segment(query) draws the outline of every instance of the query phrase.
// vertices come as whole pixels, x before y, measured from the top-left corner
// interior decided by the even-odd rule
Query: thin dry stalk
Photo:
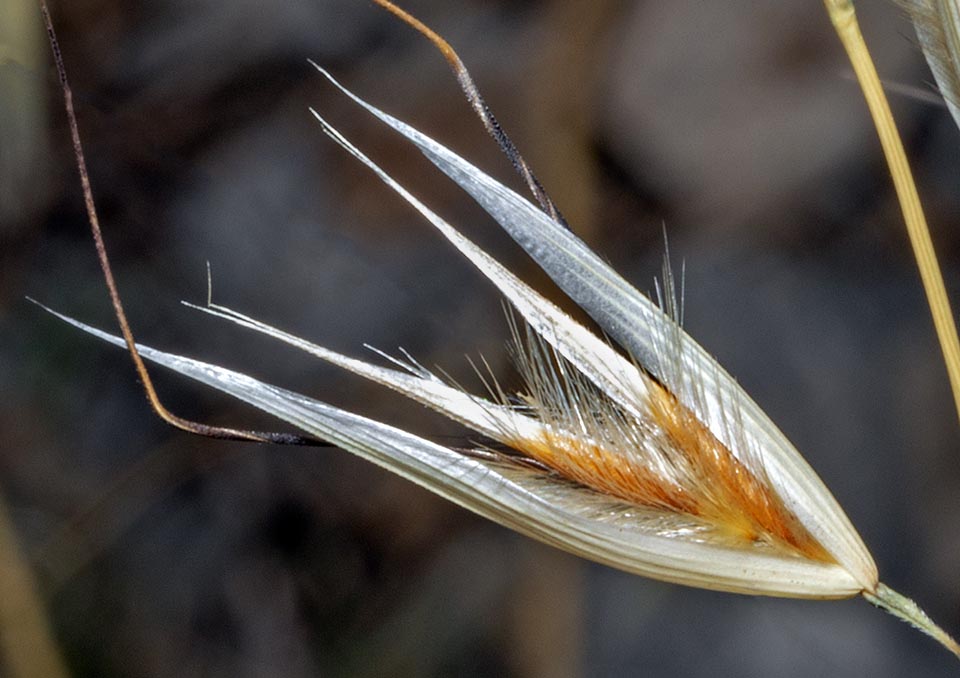
[[[292,434],[255,431],[208,425],[183,418],[168,410],[159,398],[148,370],[137,349],[135,339],[126,315],[112,269],[103,236],[80,136],[78,123],[73,103],[73,97],[53,23],[46,0],[40,0],[40,6],[61,86],[71,139],[89,224],[102,274],[120,331],[152,410],[165,422],[178,429],[205,437],[252,442],[270,442],[295,445],[315,445],[316,441]]]
[[[901,139],[873,61],[860,30],[851,0],[824,0],[832,22],[850,60],[874,122],[893,181],[926,294],[949,377],[956,408],[960,418],[960,343],[953,314],[926,220]]]

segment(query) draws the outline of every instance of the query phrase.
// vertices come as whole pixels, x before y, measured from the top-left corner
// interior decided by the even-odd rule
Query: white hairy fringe
[[[572,382],[581,394],[595,388],[627,422],[648,417],[648,392],[662,383],[747,469],[751,469],[827,554],[827,561],[752,545],[704,539],[694,530],[685,529],[684,517],[664,511],[605,500],[597,491],[561,480],[541,469],[508,464],[496,455],[470,455],[223,368],[141,346],[142,356],[243,400],[302,429],[391,470],[467,508],[525,534],[593,560],[656,579],[716,590],[789,597],[836,598],[877,591],[878,579],[873,560],[834,497],[786,438],[726,372],[669,317],[604,263],[585,244],[524,199],[428,137],[354,96],[318,67],[326,77],[361,106],[416,145],[427,158],[469,193],[611,337],[631,353],[635,365],[516,277],[415,198],[314,112],[326,132],[411,204],[500,290],[539,338],[580,373]],[[355,373],[399,391],[492,438],[545,439],[557,422],[525,415],[524,410],[470,395],[449,385],[414,363],[397,363],[402,369],[385,368],[349,358],[219,306],[208,311],[293,345]],[[55,313],[72,324],[118,346],[122,340]],[[561,395],[553,404],[570,409]],[[543,371],[533,379],[554,379]]]
[[[922,50],[948,108],[958,126],[960,126],[960,0],[898,0],[899,4],[908,12],[915,28]]]

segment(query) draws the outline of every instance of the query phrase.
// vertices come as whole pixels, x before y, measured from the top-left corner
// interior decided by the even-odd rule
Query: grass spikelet
[[[436,214],[314,110],[322,131],[381,179],[502,294],[521,320],[511,323],[524,392],[508,395],[493,381],[486,399],[449,384],[408,357],[385,366],[346,356],[210,302],[202,310],[296,347],[330,363],[400,393],[505,446],[507,450],[445,446],[389,425],[260,381],[242,373],[134,343],[109,272],[87,180],[83,183],[92,225],[123,334],[120,338],[55,313],[61,319],[103,340],[130,349],[157,413],[165,413],[150,385],[139,356],[243,400],[309,433],[392,471],[464,507],[512,529],[575,554],[634,573],[684,585],[747,594],[819,599],[862,597],[917,627],[960,657],[960,647],[913,602],[881,583],[873,558],[835,498],[802,456],[729,374],[680,326],[672,276],[666,274],[660,306],[646,297],[571,232],[514,146],[493,118],[459,58],[441,37],[387,0],[375,0],[428,37],[450,61],[473,107],[524,178],[539,208],[430,137],[353,94],[317,65],[318,72],[362,109],[401,136],[476,201],[599,326],[624,352],[569,316]],[[893,173],[960,404],[960,350],[936,261],[905,157],[848,0],[825,0],[869,101]],[[194,432],[259,441],[288,439],[271,434],[205,427],[169,415],[171,423]],[[64,82],[77,155],[82,168],[79,138]]]

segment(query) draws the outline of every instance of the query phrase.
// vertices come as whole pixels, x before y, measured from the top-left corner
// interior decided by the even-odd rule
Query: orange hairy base
[[[820,562],[834,562],[833,558],[803,526],[768,484],[734,455],[699,419],[670,392],[652,379],[648,379],[649,395],[647,399],[649,420],[637,424],[636,429],[645,431],[643,438],[658,448],[659,464],[651,463],[651,454],[641,449],[623,450],[616,440],[570,434],[576,427],[550,426],[539,440],[508,437],[503,442],[547,467],[566,479],[626,503],[690,517],[706,525],[725,541],[751,546],[761,545]],[[624,440],[636,449],[638,440]],[[543,418],[559,423],[548,415]]]
[[[686,407],[670,392],[658,384],[653,384],[650,408],[653,419],[691,467],[697,485],[717,498],[713,501],[714,516],[708,510],[703,517],[712,519],[751,541],[767,539],[774,543],[787,546],[805,557],[822,562],[834,562],[832,558],[823,547],[806,529],[786,506],[773,488],[747,467]]]

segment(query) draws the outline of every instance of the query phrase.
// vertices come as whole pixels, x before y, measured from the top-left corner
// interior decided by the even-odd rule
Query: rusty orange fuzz
[[[624,502],[625,506],[671,513],[670,532],[682,529],[697,539],[742,546],[757,546],[827,563],[836,562],[821,544],[808,532],[762,475],[762,467],[755,471],[737,458],[675,395],[645,374],[647,418],[633,418],[588,385],[568,377],[571,367],[532,340],[517,349],[518,363],[529,392],[523,398],[531,413],[547,424],[540,437],[532,439],[506,434],[499,440],[513,450],[503,458],[516,461],[515,454],[528,457],[556,473],[558,478],[587,487],[605,498]]]

